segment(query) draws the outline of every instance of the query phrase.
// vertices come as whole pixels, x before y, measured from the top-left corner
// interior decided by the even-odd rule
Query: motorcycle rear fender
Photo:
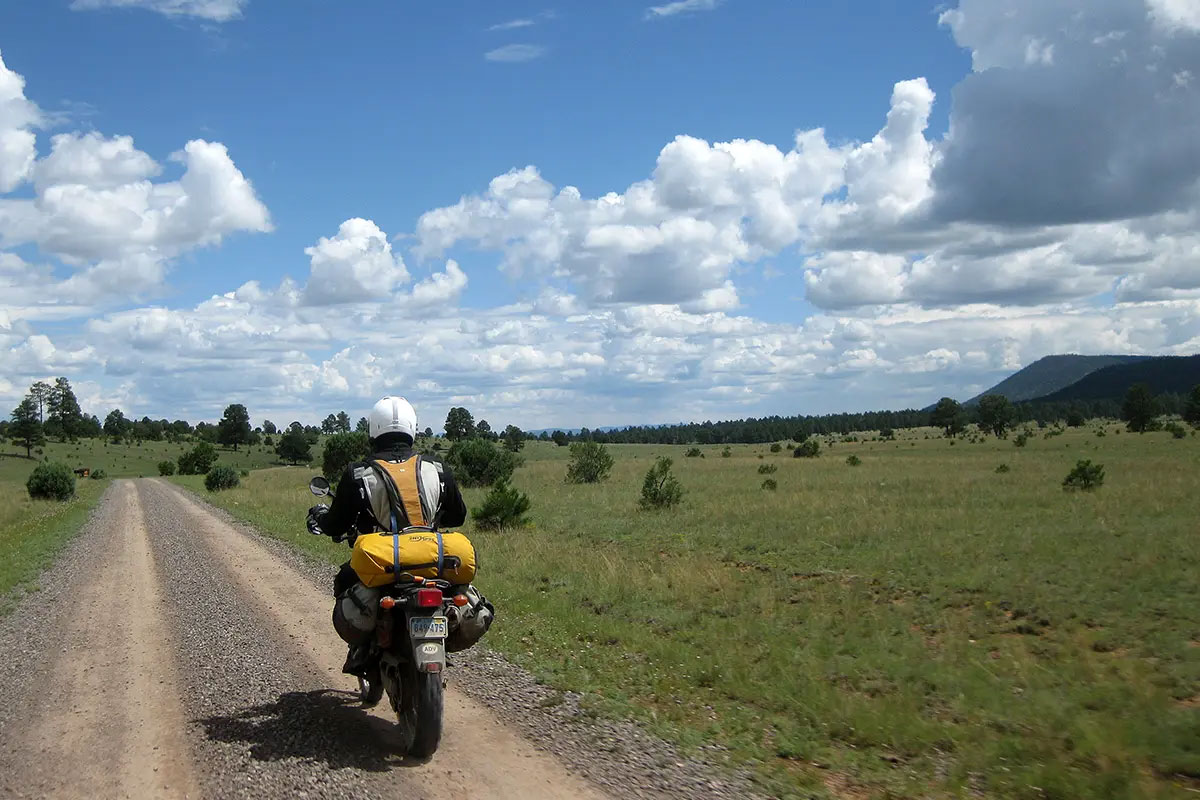
[[[444,639],[429,639],[419,642],[413,642],[413,659],[418,672],[444,672],[446,664],[446,656]]]

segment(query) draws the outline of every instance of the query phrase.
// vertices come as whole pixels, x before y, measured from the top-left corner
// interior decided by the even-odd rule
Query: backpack
[[[362,534],[355,541],[350,563],[362,583],[370,588],[394,583],[399,574],[406,573],[422,577],[444,579],[456,584],[470,584],[476,572],[476,555],[472,542],[462,533],[442,533],[436,529],[441,508],[430,508],[435,502],[440,507],[442,484],[435,501],[426,490],[422,458],[416,454],[403,461],[395,462],[371,460],[359,478],[381,533]],[[428,530],[402,533],[407,527],[422,527]],[[431,461],[441,479],[441,466]]]

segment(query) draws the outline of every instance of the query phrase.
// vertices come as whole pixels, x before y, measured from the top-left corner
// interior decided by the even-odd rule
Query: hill
[[[1152,358],[1145,356],[1103,355],[1095,356],[1070,355],[1051,355],[1039,359],[968,401],[965,405],[975,405],[981,397],[991,394],[1000,394],[1014,402],[1039,398],[1063,390],[1098,370],[1117,365],[1131,364]]]
[[[1130,386],[1139,383],[1147,383],[1155,394],[1185,394],[1200,382],[1200,355],[1187,356],[1156,357],[1139,360],[1133,363],[1117,364],[1096,370],[1068,386],[1035,400],[1049,403],[1123,398]]]

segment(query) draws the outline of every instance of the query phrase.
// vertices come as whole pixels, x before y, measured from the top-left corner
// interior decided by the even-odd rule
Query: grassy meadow
[[[1046,439],[1040,431],[1021,449],[1008,440],[946,440],[929,431],[903,431],[898,442],[839,442],[815,459],[796,459],[763,446],[703,447],[705,458],[685,458],[685,446],[612,445],[616,465],[609,480],[599,485],[565,485],[567,448],[531,443],[513,482],[534,500],[529,527],[490,533],[465,526],[480,550],[480,587],[497,604],[498,620],[487,642],[555,688],[584,692],[589,713],[631,716],[684,747],[714,746],[780,796],[1076,798],[1162,798],[1195,796],[1200,778],[1200,438],[1134,434],[1095,425]],[[241,487],[209,498],[261,528],[329,561],[344,561],[347,550],[304,532],[308,469],[283,468],[253,472]],[[681,506],[665,513],[637,510],[642,477],[658,455],[670,455],[687,493]],[[1060,481],[1081,457],[1104,463],[1107,482],[1092,493],[1064,493]],[[199,477],[175,479],[205,495]],[[479,504],[484,490],[469,490],[468,506]],[[776,492],[759,488],[768,476],[779,483]]]
[[[51,441],[40,448],[43,452],[32,460],[25,458],[25,449],[7,441],[0,445],[0,482],[17,481],[22,485],[39,460],[63,462],[73,469],[84,467],[92,470],[103,469],[108,478],[131,477],[150,477],[158,475],[157,464],[165,460],[177,461],[178,457],[195,446],[194,442],[170,443],[166,441],[116,444],[100,439],[82,439],[75,443]],[[227,464],[241,470],[261,469],[278,463],[273,447],[257,446],[241,446],[237,452],[218,446],[218,464]],[[318,446],[313,448],[313,453],[320,455]]]
[[[158,475],[157,464],[164,460],[173,460],[195,445],[148,441],[141,444],[113,444],[100,440],[81,440],[76,443],[47,442],[32,459],[25,458],[25,450],[8,441],[0,445],[0,614],[10,607],[22,589],[31,585],[42,570],[51,563],[55,555],[76,533],[112,478]],[[29,499],[25,485],[30,473],[42,460],[63,462],[73,469],[86,467],[93,471],[103,470],[105,476],[102,480],[78,479],[76,498],[64,503]],[[271,448],[243,448],[238,453],[218,448],[219,462],[247,470],[268,466],[276,461]]]

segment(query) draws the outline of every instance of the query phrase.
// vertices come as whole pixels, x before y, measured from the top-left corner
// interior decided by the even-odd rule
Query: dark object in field
[[[80,467],[82,468],[77,468],[73,471],[76,476],[80,478],[85,478],[90,477],[90,469],[85,467]]]
[[[810,438],[797,446],[793,452],[793,456],[797,458],[814,458],[819,456],[820,450],[820,443],[815,439]]]
[[[1103,485],[1105,475],[1103,465],[1099,464],[1094,464],[1089,460],[1080,460],[1063,481],[1062,484],[1064,491],[1080,490],[1091,491]]]

